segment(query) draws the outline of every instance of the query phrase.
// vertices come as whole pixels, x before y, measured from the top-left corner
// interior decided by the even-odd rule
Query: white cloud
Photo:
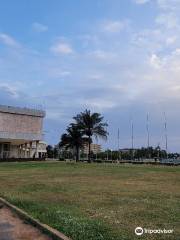
[[[177,38],[177,36],[169,36],[171,37],[167,37],[166,42],[167,45],[172,45],[176,42]]]
[[[91,52],[88,53],[88,55],[97,59],[104,60],[108,60],[112,59],[116,57],[116,53],[102,50],[98,49],[96,50],[95,50]]]
[[[71,75],[71,72],[69,71],[63,71],[59,74],[62,76],[67,76]]]
[[[5,84],[1,83],[0,86],[0,90],[5,92],[10,96],[15,99],[17,99],[19,96],[18,90],[14,87],[9,85],[10,84]]]
[[[135,0],[133,1],[137,4],[144,4],[151,1],[152,0]]]
[[[115,101],[107,100],[109,99],[96,98],[92,98],[88,99],[85,103],[86,106],[87,104],[88,108],[97,109],[101,111],[107,109],[111,109],[115,107],[116,105],[117,107],[117,103]]]
[[[110,21],[105,21],[102,25],[102,30],[105,32],[113,33],[117,33],[121,31],[128,26],[129,22],[127,20],[121,21],[114,21],[108,20]]]
[[[58,55],[58,54],[62,55],[61,54],[67,55],[65,54],[72,54],[73,52],[73,50],[71,46],[67,42],[61,41],[57,43],[50,48],[50,50],[54,53]]]
[[[175,55],[179,55],[180,57],[180,48],[179,48],[175,49],[176,50],[172,53]]]
[[[175,11],[179,9],[180,7],[180,1],[178,0],[157,0],[157,2],[160,8],[162,8],[164,10],[170,10]]]
[[[61,68],[57,67],[51,67],[49,68],[48,69],[48,74],[50,77],[59,78],[64,77],[62,78],[66,77],[69,77],[71,74],[71,72],[67,70],[62,70]]]
[[[11,36],[4,33],[0,33],[0,42],[1,42],[6,45],[12,47],[19,47],[19,43],[13,38]]]
[[[156,19],[156,23],[159,24],[163,25],[168,28],[171,29],[171,28],[175,28],[179,27],[179,23],[178,18],[174,13],[167,13],[159,15]]]
[[[168,36],[166,35],[165,31],[163,31],[159,28],[154,28],[152,29],[145,29],[138,32],[133,35],[132,36],[132,40],[133,46],[134,44],[137,49],[137,47],[145,50],[143,51],[145,52],[154,52],[160,50],[164,47],[164,43],[166,40]]]
[[[46,32],[48,30],[48,26],[45,25],[37,22],[34,22],[32,25],[33,30],[37,32]]]
[[[152,54],[150,58],[150,63],[153,67],[157,69],[161,68],[162,64],[161,60],[156,54]]]
[[[99,80],[103,78],[103,75],[99,74],[93,74],[89,76],[89,79],[92,80]]]

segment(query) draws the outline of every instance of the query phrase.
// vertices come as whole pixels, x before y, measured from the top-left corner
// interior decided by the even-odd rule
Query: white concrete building
[[[40,110],[31,109],[0,105],[0,159],[13,158],[41,158],[45,156],[46,152],[46,144],[42,142],[43,134],[42,136],[43,119],[45,116],[45,112]]]
[[[100,153],[102,149],[100,144],[95,144],[91,143],[90,147],[91,153],[92,151],[95,155],[96,154]],[[89,148],[88,144],[84,144],[83,147],[82,151],[84,154],[88,154],[89,152]]]

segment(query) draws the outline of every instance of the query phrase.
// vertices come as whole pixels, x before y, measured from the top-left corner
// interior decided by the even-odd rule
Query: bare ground
[[[50,240],[50,238],[49,238],[34,227],[24,222],[15,214],[10,211],[11,210],[6,207],[2,207],[1,209],[0,207],[0,240],[45,240]]]

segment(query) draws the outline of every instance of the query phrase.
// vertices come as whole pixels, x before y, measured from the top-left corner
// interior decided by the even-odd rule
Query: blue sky
[[[44,132],[48,143],[56,144],[73,116],[86,108],[102,113],[109,124],[109,140],[103,144],[104,148],[109,147],[113,149],[117,147],[117,129],[120,128],[120,147],[127,147],[131,145],[130,119],[133,118],[134,124],[135,147],[146,146],[147,142],[146,131],[146,116],[149,112],[150,122],[150,143],[155,147],[158,143],[164,149],[165,143],[163,124],[163,112],[166,111],[168,126],[169,151],[180,151],[180,128],[179,124],[180,112],[179,106],[180,100],[180,0],[79,0],[75,1],[71,0],[30,0],[4,1],[0,0],[1,5],[0,24],[0,103],[5,104],[41,108],[45,109],[47,113],[44,125]]]

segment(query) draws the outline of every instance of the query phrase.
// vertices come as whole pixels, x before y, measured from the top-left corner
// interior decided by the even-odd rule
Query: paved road
[[[43,234],[37,229],[34,227],[30,225],[25,223],[10,211],[8,208],[0,206],[0,240],[50,240],[50,238]]]
[[[6,221],[2,221],[1,219],[0,224],[0,239],[3,240],[13,240],[14,238],[12,237],[13,225]]]

